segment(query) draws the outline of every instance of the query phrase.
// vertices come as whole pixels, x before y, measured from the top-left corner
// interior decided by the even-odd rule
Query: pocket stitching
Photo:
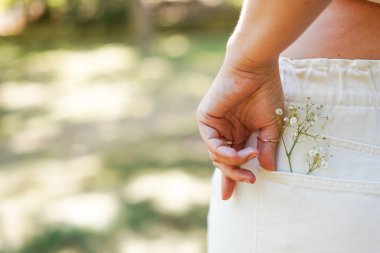
[[[329,145],[331,145],[335,147],[339,147],[351,150],[377,156],[380,156],[380,147],[375,146],[367,144],[351,141],[350,141],[336,137],[328,136],[330,135],[318,134],[322,137],[325,137],[328,144]]]
[[[309,130],[309,133],[313,134],[317,134],[321,137],[322,137],[326,138],[326,142],[327,144],[335,147],[339,147],[351,150],[351,151],[355,151],[371,155],[380,156],[380,147],[368,144],[352,141],[346,140],[342,138],[330,136],[331,135],[322,134],[312,131]],[[296,128],[288,126],[291,128],[294,129]]]
[[[257,253],[262,253],[266,252],[272,248],[269,247],[270,241],[269,237],[265,234],[268,234],[267,227],[271,216],[268,216],[267,212],[268,208],[265,206],[267,205],[266,200],[269,198],[265,198],[265,191],[269,189],[268,185],[266,190],[260,180],[259,203],[259,209],[257,215],[259,218],[260,223],[260,227],[258,227],[258,231],[257,236],[260,242],[257,248]],[[310,177],[317,178],[314,176],[308,176],[300,174],[292,174],[284,172],[275,172],[275,174],[260,167],[261,172],[262,172],[261,176],[266,177],[268,180],[275,179],[276,183],[278,181],[276,179],[286,178],[283,176],[293,176],[297,177],[299,176],[303,176],[307,179]],[[283,250],[287,252],[291,252],[289,248]],[[356,183],[358,182],[348,180],[350,181],[347,182]],[[322,179],[323,182],[325,178],[320,178],[319,176],[318,180]],[[273,178],[268,178],[268,176],[272,176],[273,174]],[[380,182],[376,185],[380,186]],[[347,181],[346,179],[341,181]],[[355,194],[358,192],[352,192]],[[281,247],[286,246],[285,244]],[[273,221],[272,224],[273,226]],[[296,251],[299,252],[301,251]]]
[[[319,189],[339,191],[345,191],[366,193],[373,194],[380,194],[380,182],[366,181],[349,180],[345,179],[325,178],[324,177],[307,175],[285,172],[272,171],[268,171],[261,167],[259,169],[261,174],[270,179],[278,182],[283,183],[297,185]]]

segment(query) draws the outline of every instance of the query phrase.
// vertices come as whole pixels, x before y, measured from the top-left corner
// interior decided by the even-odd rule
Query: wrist
[[[250,34],[235,31],[229,39],[227,43],[226,50],[225,60],[223,65],[231,67],[235,67],[244,71],[250,72],[252,70],[258,69],[269,68],[274,65],[278,65],[279,53],[273,51],[266,47],[263,43],[258,41],[257,37],[248,35]]]
[[[226,53],[226,57],[225,58],[219,74],[226,74],[231,76],[243,78],[248,80],[253,79],[264,81],[269,78],[270,79],[279,76],[279,71],[278,58],[270,59],[266,59],[265,61],[257,60],[253,60],[250,58],[230,51]]]

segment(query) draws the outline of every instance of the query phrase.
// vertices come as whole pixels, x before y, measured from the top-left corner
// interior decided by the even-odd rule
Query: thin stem
[[[310,167],[310,164],[309,167],[309,171],[308,169],[307,175],[312,172],[312,171],[316,169],[317,168],[313,168],[317,165],[317,161],[315,159]]]
[[[300,134],[302,130],[303,129],[299,130],[297,128],[297,135],[295,139],[289,152],[289,156],[291,154],[294,148],[296,143],[297,143],[299,138],[301,134]]]
[[[290,155],[290,153],[289,153],[285,143],[285,141],[283,137],[283,135],[281,135],[281,137],[283,144],[286,154],[287,158],[288,158],[289,168],[291,173],[293,172],[292,167]]]
[[[324,138],[320,137],[319,134],[315,134],[309,133],[309,129],[311,129],[314,124],[321,116],[321,110],[322,106],[317,106],[315,111],[314,108],[314,103],[310,101],[310,97],[309,96],[305,107],[298,107],[290,108],[290,113],[289,118],[296,117],[298,121],[297,126],[295,129],[296,131],[292,137],[293,141],[289,149],[286,144],[284,136],[286,128],[290,125],[290,120],[288,120],[284,126],[281,124],[280,117],[277,118],[277,124],[279,128],[279,131],[283,144],[288,161],[290,172],[293,172],[293,168],[291,158],[293,152],[296,144],[301,142],[300,139],[302,135],[312,138],[317,146],[319,146],[319,140]],[[308,169],[307,174],[309,174],[316,169],[320,167],[320,161],[319,157],[312,157],[312,160],[307,157]],[[306,115],[302,121],[297,109],[305,109]],[[327,119],[329,117],[322,117]]]
[[[290,155],[287,154],[288,161],[290,172],[293,173],[291,161],[291,159]]]
[[[299,135],[298,133],[293,143],[289,152],[289,154],[290,156],[295,146],[295,144],[296,144],[299,137]]]

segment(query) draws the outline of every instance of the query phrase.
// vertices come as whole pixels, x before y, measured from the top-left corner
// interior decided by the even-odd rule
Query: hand
[[[198,124],[201,136],[207,146],[214,165],[223,171],[222,190],[222,198],[225,200],[231,197],[236,182],[255,183],[255,175],[250,171],[239,167],[250,159],[257,157],[261,166],[268,170],[275,170],[274,157],[277,143],[258,141],[256,147],[244,147],[249,136],[255,131],[259,131],[258,136],[263,139],[277,139],[280,135],[276,124],[275,111],[278,108],[284,109],[284,97],[278,69],[278,61],[274,61],[260,68],[251,68],[247,71],[225,66],[221,69],[210,88],[202,100],[197,111]]]

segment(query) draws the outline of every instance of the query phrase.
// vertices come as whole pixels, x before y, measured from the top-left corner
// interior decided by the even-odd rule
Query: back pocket
[[[375,182],[334,179],[283,172],[270,172],[260,168],[256,173],[259,190],[257,221],[257,253],[307,253],[311,252],[326,253],[356,253],[360,252],[371,253],[380,252],[379,234],[380,230],[380,182]]]

